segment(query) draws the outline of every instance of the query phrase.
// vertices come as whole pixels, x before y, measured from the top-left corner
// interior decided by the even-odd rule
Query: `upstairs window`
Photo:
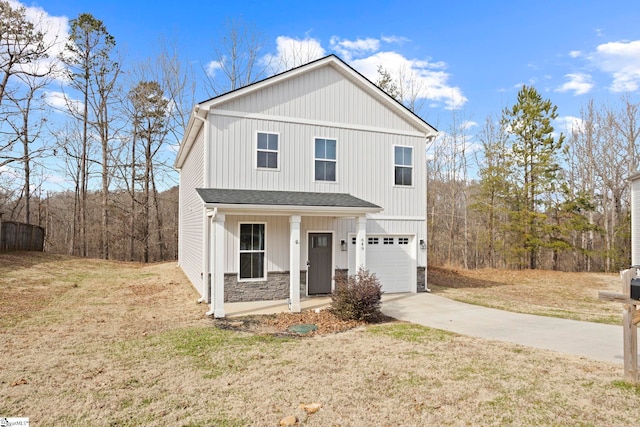
[[[274,169],[278,169],[279,136],[278,134],[258,132],[257,135],[257,168]]]
[[[412,186],[412,175],[413,165],[412,154],[413,148],[404,146],[394,146],[394,164],[395,186]]]
[[[327,181],[336,182],[336,140],[329,139],[315,138],[315,181]]]

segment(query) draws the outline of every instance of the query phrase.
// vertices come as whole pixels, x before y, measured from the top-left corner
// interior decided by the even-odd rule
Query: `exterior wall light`
[[[426,243],[424,239],[420,239],[419,244],[421,250],[426,250]]]
[[[347,249],[347,245],[346,240],[340,240],[340,246],[342,251],[346,251]]]

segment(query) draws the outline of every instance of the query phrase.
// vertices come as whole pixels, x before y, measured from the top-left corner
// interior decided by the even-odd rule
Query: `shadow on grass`
[[[463,275],[456,271],[440,267],[428,266],[427,278],[429,288],[435,291],[446,288],[458,289],[473,288],[489,288],[499,286],[508,285],[502,282],[479,279]]]

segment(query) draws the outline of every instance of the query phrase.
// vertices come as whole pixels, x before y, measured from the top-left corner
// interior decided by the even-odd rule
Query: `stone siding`
[[[417,267],[417,291],[418,293],[427,291],[426,290],[426,282],[425,278],[426,268],[424,267]]]
[[[238,282],[237,277],[237,273],[228,273],[224,275],[225,285],[225,302],[267,301],[270,300],[284,300],[289,298],[289,271],[285,272],[268,272],[266,281],[258,281]],[[417,267],[417,292],[425,292],[425,267]],[[303,298],[307,296],[306,289],[306,271],[300,271],[300,296]],[[334,273],[336,278],[342,274],[347,274],[349,270],[343,269],[336,269]]]
[[[289,298],[289,272],[268,272],[266,281],[256,281],[238,282],[238,277],[237,273],[231,273],[225,274],[225,288],[224,290],[225,302],[265,301],[266,300],[279,300]]]

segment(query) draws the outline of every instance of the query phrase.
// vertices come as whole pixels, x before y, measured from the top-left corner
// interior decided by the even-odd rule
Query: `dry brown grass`
[[[621,324],[622,306],[618,303],[598,300],[598,290],[621,291],[621,282],[618,274],[590,273],[574,273],[539,270],[501,270],[493,269],[467,270],[430,267],[428,271],[428,284],[434,293],[459,301],[516,312],[611,324]]]
[[[524,347],[471,338],[404,323],[389,323],[301,339],[280,338],[218,329],[204,316],[207,306],[195,304],[197,296],[174,263],[147,266],[35,254],[0,254],[0,289],[3,306],[0,333],[0,416],[25,416],[36,426],[245,426],[276,426],[284,415],[295,414],[304,426],[528,425],[629,425],[640,419],[640,388],[620,382],[623,367]],[[300,403],[322,402],[322,410],[308,417],[299,407]]]

